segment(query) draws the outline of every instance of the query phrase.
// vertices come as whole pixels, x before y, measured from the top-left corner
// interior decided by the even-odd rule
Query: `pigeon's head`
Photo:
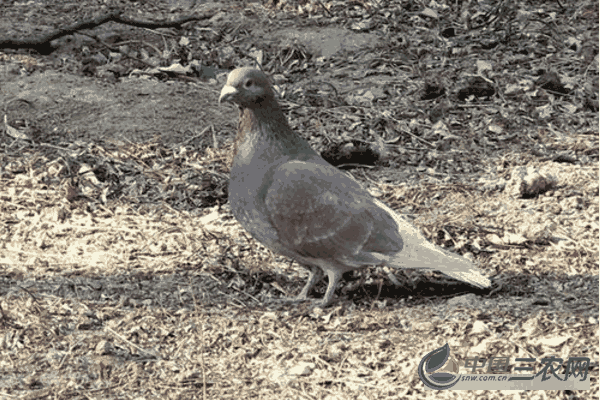
[[[219,103],[228,101],[229,102],[235,103],[244,108],[256,108],[275,99],[271,86],[267,77],[262,71],[251,68],[238,68],[229,73],[227,81],[220,94]]]

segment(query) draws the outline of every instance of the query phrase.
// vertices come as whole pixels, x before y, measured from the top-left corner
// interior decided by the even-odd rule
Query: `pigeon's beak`
[[[231,102],[232,100],[238,93],[237,89],[234,87],[229,85],[225,85],[222,90],[220,94],[219,101],[219,105],[223,102]]]

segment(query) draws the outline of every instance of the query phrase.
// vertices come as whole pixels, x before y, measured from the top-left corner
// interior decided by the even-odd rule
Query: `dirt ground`
[[[202,2],[193,0],[137,2],[39,2],[5,1],[0,12],[0,40],[36,36],[117,10],[136,21],[167,21],[192,15],[199,18],[176,27],[153,28],[110,22],[51,41],[52,49],[0,49],[0,292],[0,399],[404,399],[443,398],[578,399],[597,398],[599,346],[598,2],[526,2],[306,1]],[[433,242],[473,259],[494,283],[492,290],[476,290],[435,273],[395,271],[400,287],[390,282],[381,266],[346,275],[333,306],[323,309],[281,301],[299,293],[308,275],[300,266],[261,247],[237,223],[227,207],[227,181],[237,113],[233,106],[216,104],[228,71],[240,65],[258,65],[271,74],[291,126],[332,162],[349,171],[377,197],[411,219]],[[420,380],[416,369],[424,355],[447,344],[462,374],[468,358],[510,357],[509,373],[517,373],[517,358],[536,358],[536,373],[543,357],[589,357],[591,390],[531,391],[429,391]],[[311,295],[320,299],[326,286],[323,281]]]

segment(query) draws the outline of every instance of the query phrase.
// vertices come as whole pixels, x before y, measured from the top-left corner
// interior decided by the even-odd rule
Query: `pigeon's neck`
[[[258,108],[241,108],[235,148],[235,156],[239,153],[247,154],[248,150],[252,148],[255,151],[260,152],[260,149],[268,149],[271,157],[291,156],[293,159],[295,155],[316,154],[307,141],[296,133],[292,131],[282,111],[275,100],[269,104],[263,104]]]

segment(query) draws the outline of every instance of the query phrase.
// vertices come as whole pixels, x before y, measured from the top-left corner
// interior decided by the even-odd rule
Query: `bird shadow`
[[[387,277],[368,274],[358,271],[351,271],[344,274],[335,292],[336,296],[339,300],[349,300],[357,304],[379,300],[403,301],[404,303],[417,304],[428,302],[435,298],[440,299],[452,298],[472,293],[479,296],[495,297],[507,292],[508,288],[501,285],[494,285],[486,289],[480,289],[463,282],[434,274],[418,274],[417,277],[409,278],[402,273],[394,275],[399,279],[399,285],[391,282]],[[323,297],[327,287],[328,280],[324,277],[308,294],[310,299],[319,299]],[[365,275],[370,278],[365,280]]]
[[[373,283],[361,285],[354,289],[348,291],[344,294],[348,299],[356,303],[369,302],[376,300],[382,301],[387,300],[397,301],[402,299],[405,303],[414,304],[419,304],[430,301],[433,299],[446,299],[460,296],[471,293],[476,295],[483,296],[490,294],[490,289],[479,289],[462,282],[438,283],[426,280],[422,280],[411,285],[404,285],[398,286],[391,283]]]

